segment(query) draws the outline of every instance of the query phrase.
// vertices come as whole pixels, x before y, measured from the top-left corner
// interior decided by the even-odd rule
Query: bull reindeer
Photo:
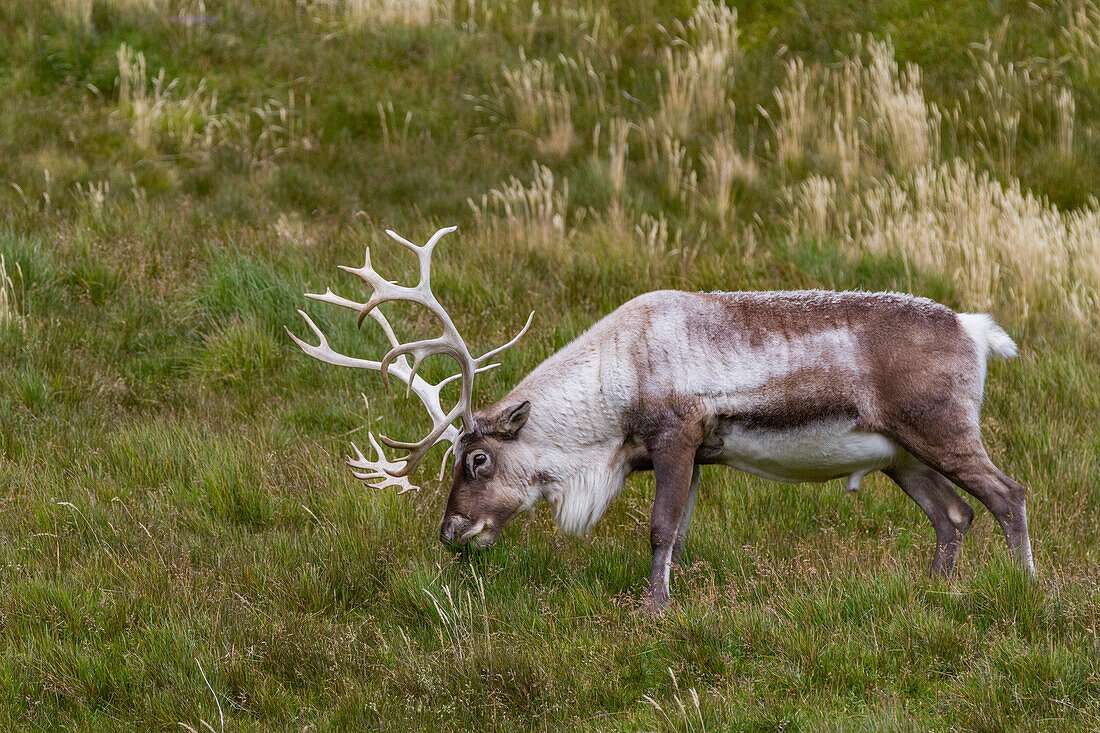
[[[372,432],[368,436],[375,458],[367,458],[357,446],[348,461],[355,475],[376,487],[412,490],[409,476],[433,446],[447,442],[440,479],[453,450],[452,484],[439,535],[445,545],[479,547],[493,545],[507,521],[545,499],[563,530],[583,535],[598,521],[633,471],[654,470],[657,484],[651,522],[652,565],[646,601],[657,610],[669,603],[669,566],[679,558],[695,504],[702,464],[724,464],[779,482],[818,482],[845,477],[852,491],[869,472],[883,471],[925,511],[937,536],[930,574],[951,575],[974,510],[953,489],[952,482],[985,504],[1000,524],[1009,548],[1027,571],[1034,572],[1025,509],[1025,487],[1005,475],[988,459],[978,423],[987,359],[1015,356],[1016,344],[988,315],[958,313],[927,299],[893,293],[803,291],[714,293],[655,291],[630,300],[538,366],[498,403],[474,413],[473,378],[526,332],[532,318],[510,342],[475,358],[430,288],[431,255],[448,226],[421,247],[388,230],[386,234],[418,255],[421,279],[409,288],[386,281],[372,268],[369,248],[362,268],[340,268],[362,279],[373,291],[365,304],[327,292],[307,297],[359,312],[360,325],[368,315],[380,325],[392,347],[380,362],[340,355],[306,313],[299,311],[320,342],[316,347],[287,332],[304,352],[329,364],[379,371],[384,382],[394,375],[423,402],[434,426],[423,440],[405,443],[381,436],[384,445],[408,452],[390,459]],[[403,344],[377,307],[391,300],[423,305],[442,324],[441,336]],[[446,355],[458,362],[459,373],[434,385],[417,375],[419,365],[430,355]],[[440,391],[451,380],[460,380],[460,397],[448,412],[441,406]]]

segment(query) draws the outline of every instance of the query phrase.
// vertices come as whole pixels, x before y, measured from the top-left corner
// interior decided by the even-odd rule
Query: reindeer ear
[[[508,439],[514,438],[529,418],[531,404],[528,400],[507,409],[498,417],[492,432],[499,438]]]

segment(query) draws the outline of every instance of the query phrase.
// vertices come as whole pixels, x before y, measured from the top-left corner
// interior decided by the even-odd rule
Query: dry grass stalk
[[[179,79],[167,81],[163,67],[156,77],[150,78],[144,54],[121,43],[117,53],[119,72],[119,113],[129,121],[131,135],[142,149],[155,150],[163,143],[169,143],[175,152],[193,156],[206,156],[217,146],[227,146],[241,155],[250,166],[264,165],[291,152],[310,151],[317,148],[311,118],[311,101],[308,93],[300,106],[294,91],[290,91],[286,101],[270,98],[247,110],[230,110],[220,113],[217,94],[207,90],[205,80],[201,80],[193,91],[181,95]],[[402,134],[407,137],[407,122]]]
[[[1073,147],[1076,107],[1074,95],[1069,89],[1062,88],[1055,98],[1055,111],[1056,115],[1055,126],[1055,136],[1059,152],[1068,159],[1073,153]]]
[[[85,202],[93,211],[101,211],[104,207],[110,195],[110,181],[104,180],[98,182],[76,183],[76,192],[77,198]]]
[[[660,123],[656,120],[650,119],[641,124],[642,140],[645,145],[647,163],[653,168],[663,173],[667,194],[686,203],[688,194],[697,190],[697,182],[698,176],[688,155],[686,147],[672,131],[660,132]]]
[[[458,19],[459,26],[465,33],[474,34],[490,28],[498,19],[498,3],[487,0],[466,0],[466,2],[456,4],[459,11]]]
[[[844,59],[839,69],[826,71],[825,80],[817,91],[814,100],[814,109],[823,110],[818,126],[827,125],[831,118],[831,128],[819,130],[814,136],[818,142],[818,152],[823,163],[846,185],[855,183],[862,171],[864,139],[868,125],[863,114],[864,102],[865,68],[859,55]],[[824,111],[831,108],[831,117]],[[812,145],[812,140],[805,143]]]
[[[938,129],[932,109],[924,98],[920,68],[912,64],[907,65],[904,71],[900,71],[890,42],[878,42],[871,39],[867,45],[870,63],[865,73],[864,89],[875,125],[874,131],[887,151],[887,158],[897,172],[905,173],[928,163],[934,158]]]
[[[691,129],[693,106],[696,85],[699,79],[698,59],[693,54],[675,53],[672,48],[665,48],[663,55],[664,75],[658,74],[658,85],[661,90],[659,98],[658,124],[659,134],[683,139],[689,136]]]
[[[621,203],[622,196],[626,181],[626,163],[629,153],[629,145],[628,138],[632,125],[627,119],[616,117],[609,123],[609,131],[610,141],[608,147],[610,179],[614,201]]]
[[[550,15],[566,26],[571,26],[577,34],[582,34],[581,39],[586,46],[595,49],[613,49],[621,42],[622,32],[616,21],[612,10],[607,7],[595,5],[589,1],[576,5],[565,3],[550,4]]]
[[[402,123],[399,127],[397,116],[392,101],[383,102],[379,101],[377,105],[383,141],[383,147],[389,150],[407,150],[409,130],[412,119],[412,112],[407,110]]]
[[[574,145],[574,130],[572,118],[572,94],[560,80],[551,64],[541,59],[528,60],[521,50],[521,61],[519,67],[503,69],[504,89],[497,94],[510,100],[511,113],[519,129],[537,138],[540,154],[564,156]]]
[[[514,238],[536,245],[549,246],[565,242],[571,233],[567,229],[569,188],[568,181],[563,179],[559,188],[552,171],[534,161],[533,166],[534,175],[531,183],[527,185],[513,176],[507,182],[483,195],[478,203],[468,198],[468,203],[473,211],[479,227],[492,230],[502,227]]]
[[[696,175],[687,156],[687,151],[684,145],[677,139],[669,135],[661,137],[661,159],[665,162],[666,182],[668,193],[671,197],[684,200],[688,193],[696,189]]]
[[[940,113],[924,99],[920,69],[913,65],[899,70],[891,44],[870,39],[863,48],[868,58],[866,64],[860,55],[844,58],[837,68],[808,67],[798,58],[787,63],[785,80],[774,93],[778,111],[778,118],[773,124],[778,160],[790,165],[805,160],[807,151],[813,151],[824,166],[846,184],[850,184],[866,172],[877,172],[876,163],[899,174],[907,173],[936,159],[938,155]]]
[[[676,707],[672,709],[672,715],[656,700],[650,695],[643,695],[642,699],[664,718],[670,730],[706,733],[706,727],[702,714],[699,695],[694,687],[687,689],[687,696],[690,702],[686,702],[679,686],[677,677],[670,666],[668,671],[672,681],[672,697]]]
[[[656,218],[647,213],[643,213],[634,227],[634,232],[641,240],[643,248],[649,255],[658,255],[665,254],[682,249],[683,233],[679,228],[674,227],[670,230],[669,222],[664,213],[659,213]]]
[[[1069,63],[1086,83],[1094,80],[1100,70],[1100,7],[1092,0],[1066,0],[1060,4],[1065,16],[1065,21],[1061,31],[1061,38],[1068,51],[1065,56]]]
[[[566,85],[574,100],[589,107],[601,120],[610,114],[619,95],[616,81],[619,65],[619,58],[613,53],[607,54],[606,62],[608,67],[606,70],[598,70],[590,58],[582,52],[578,52],[576,58],[559,55],[558,60],[566,80]]]
[[[735,219],[734,187],[738,182],[751,185],[759,176],[759,168],[750,156],[744,156],[737,147],[731,132],[722,132],[712,138],[711,143],[707,151],[702,154],[703,182],[701,189],[704,193],[707,201],[714,210],[723,230]]]
[[[470,651],[472,641],[481,634],[486,648],[491,650],[491,640],[484,584],[482,578],[476,573],[472,573],[477,592],[476,596],[468,590],[453,592],[449,585],[444,585],[438,596],[426,587],[424,592],[431,600],[440,622],[438,630],[441,647],[452,649],[458,657],[463,657]]]
[[[686,25],[686,38],[693,43],[695,63],[698,73],[694,111],[702,118],[709,118],[724,111],[728,104],[727,89],[734,62],[741,58],[742,53],[738,42],[740,33],[737,24],[737,10],[711,0],[703,0],[696,7]]]
[[[1038,86],[1034,82],[1028,69],[1018,67],[1012,63],[1004,64],[1000,62],[999,54],[990,42],[981,49],[984,58],[980,60],[975,90],[976,98],[966,94],[966,103],[976,106],[975,123],[973,128],[988,156],[988,163],[1006,172],[1013,170],[1020,125],[1023,115],[1031,111]]]
[[[179,79],[167,81],[163,67],[155,78],[149,78],[144,53],[132,50],[123,42],[117,51],[119,95],[119,112],[130,120],[132,135],[140,147],[152,149],[161,135],[171,139],[183,149],[209,151],[215,144],[226,121],[224,115],[218,113],[217,93],[207,93],[204,79],[191,93],[179,96]]]
[[[296,246],[300,245],[308,247],[313,245],[315,241],[305,223],[299,214],[293,212],[289,214],[281,213],[273,225],[273,229],[278,239],[290,245]]]
[[[815,98],[811,88],[816,85],[815,73],[812,68],[808,69],[801,58],[795,58],[785,65],[785,79],[773,93],[778,109],[778,119],[772,123],[776,142],[776,154],[779,164],[791,164],[802,160],[817,118]]]
[[[680,139],[687,138],[696,122],[710,120],[728,107],[728,88],[734,62],[741,57],[736,10],[709,0],[702,0],[686,23],[677,24],[671,43],[663,51],[663,73],[658,77],[659,95],[656,131],[660,136],[671,135]]]
[[[22,329],[24,322],[22,315],[19,313],[14,282],[10,276],[4,255],[0,253],[0,325],[14,324]],[[22,282],[22,272],[19,264],[15,263],[15,270]]]
[[[288,154],[316,150],[316,135],[313,131],[310,113],[311,108],[310,97],[306,95],[303,107],[298,107],[297,97],[291,89],[285,102],[275,99],[267,99],[249,111],[248,118],[235,113],[226,117],[227,134],[222,135],[222,139],[237,149],[253,167],[263,167]]]
[[[119,108],[132,119],[131,133],[141,147],[150,147],[155,126],[162,114],[166,101],[163,95],[167,92],[163,87],[163,68],[161,75],[153,81],[153,89],[150,91],[145,58],[143,52],[134,52],[123,42],[117,52],[119,72]]]
[[[837,199],[837,184],[832,179],[812,174],[787,194],[790,205],[790,214],[789,219],[792,235],[809,235],[818,239],[833,236],[838,232],[848,235],[849,230]]]

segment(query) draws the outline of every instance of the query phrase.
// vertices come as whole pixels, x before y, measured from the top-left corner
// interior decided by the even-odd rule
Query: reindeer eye
[[[466,470],[470,479],[477,478],[479,475],[487,472],[491,459],[488,453],[484,451],[478,450],[468,454],[466,461]]]

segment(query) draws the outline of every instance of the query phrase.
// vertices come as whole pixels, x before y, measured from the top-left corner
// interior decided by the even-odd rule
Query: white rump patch
[[[994,358],[1011,358],[1016,356],[1018,352],[1017,345],[1012,339],[993,319],[990,315],[982,313],[959,313],[958,317],[961,324],[978,347],[983,359]]]

